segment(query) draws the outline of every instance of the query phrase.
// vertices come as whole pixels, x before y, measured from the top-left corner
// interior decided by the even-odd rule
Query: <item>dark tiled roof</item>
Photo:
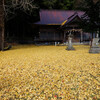
[[[63,24],[68,24],[69,23],[76,17],[82,18],[81,17],[80,15],[79,17],[79,15],[76,11],[72,16],[68,18],[68,20]]]
[[[72,16],[75,12],[77,12],[77,13],[79,17],[83,15],[85,13],[81,11],[77,11],[66,10],[68,11],[64,10],[41,10],[40,13],[40,21],[35,23],[36,24],[40,24],[53,25],[53,24],[56,25],[61,25],[65,20],[69,20],[67,19]]]

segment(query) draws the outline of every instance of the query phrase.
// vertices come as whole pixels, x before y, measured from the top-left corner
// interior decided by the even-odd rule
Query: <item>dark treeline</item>
[[[41,9],[59,9],[66,10],[70,10],[74,9],[74,4],[76,0],[36,0],[34,1],[37,6]]]
[[[6,28],[5,33],[5,39],[9,42],[14,42],[25,43],[26,40],[26,42],[31,39],[32,40],[34,40],[35,35],[37,34],[36,29],[33,30],[32,23],[33,23],[39,20],[39,15],[38,11],[40,10],[36,9],[35,8],[34,12],[33,12],[30,14],[27,13],[19,9],[16,11],[16,14],[12,19],[5,21],[5,30]]]
[[[92,34],[95,33],[95,34],[98,33],[100,34],[100,0],[83,0],[79,7],[77,8],[84,10],[85,12],[86,13],[82,16],[82,20],[80,24],[80,25],[83,30],[87,32],[91,32]]]

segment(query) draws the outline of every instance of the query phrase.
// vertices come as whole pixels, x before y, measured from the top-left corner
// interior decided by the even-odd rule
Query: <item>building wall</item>
[[[64,42],[68,41],[68,36],[69,32],[68,34],[69,27],[68,29],[61,31],[60,26],[58,26],[54,25],[56,26],[52,25],[54,26],[48,25],[40,25],[39,27],[38,25],[39,31],[39,36],[36,40],[35,38],[35,41],[44,42]],[[82,32],[82,36],[81,37],[81,32],[77,31],[73,32],[72,31],[73,37],[73,42],[78,42],[89,41],[90,37],[91,39],[91,34],[90,33],[86,33]],[[69,28],[73,29],[72,27]]]
[[[40,26],[39,27],[39,36],[38,41],[51,41],[49,42],[55,41],[53,42],[58,41],[62,41],[63,37],[63,34],[59,29],[60,26],[52,25],[42,25]]]
[[[82,32],[77,30],[75,31],[71,31],[65,30],[64,32],[65,34],[64,38],[65,36],[64,42],[68,41],[68,36],[70,33],[71,32],[71,33],[73,36],[73,42],[86,42],[90,41],[91,37],[92,37],[91,34],[91,33]]]

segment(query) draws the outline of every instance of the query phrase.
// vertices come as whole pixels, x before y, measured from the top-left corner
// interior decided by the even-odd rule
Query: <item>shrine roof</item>
[[[70,17],[73,16],[73,14],[75,14],[77,12],[78,16],[81,17],[85,13],[83,11],[74,11],[74,10],[40,10],[40,21],[36,22],[35,24],[41,24],[41,25],[61,25],[63,23],[63,24],[68,21]],[[64,23],[63,22],[64,22]]]

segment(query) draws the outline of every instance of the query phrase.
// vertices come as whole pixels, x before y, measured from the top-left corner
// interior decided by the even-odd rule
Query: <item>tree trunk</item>
[[[4,10],[3,5],[4,1],[2,0],[0,0],[0,50],[2,50],[3,52],[4,48]]]

